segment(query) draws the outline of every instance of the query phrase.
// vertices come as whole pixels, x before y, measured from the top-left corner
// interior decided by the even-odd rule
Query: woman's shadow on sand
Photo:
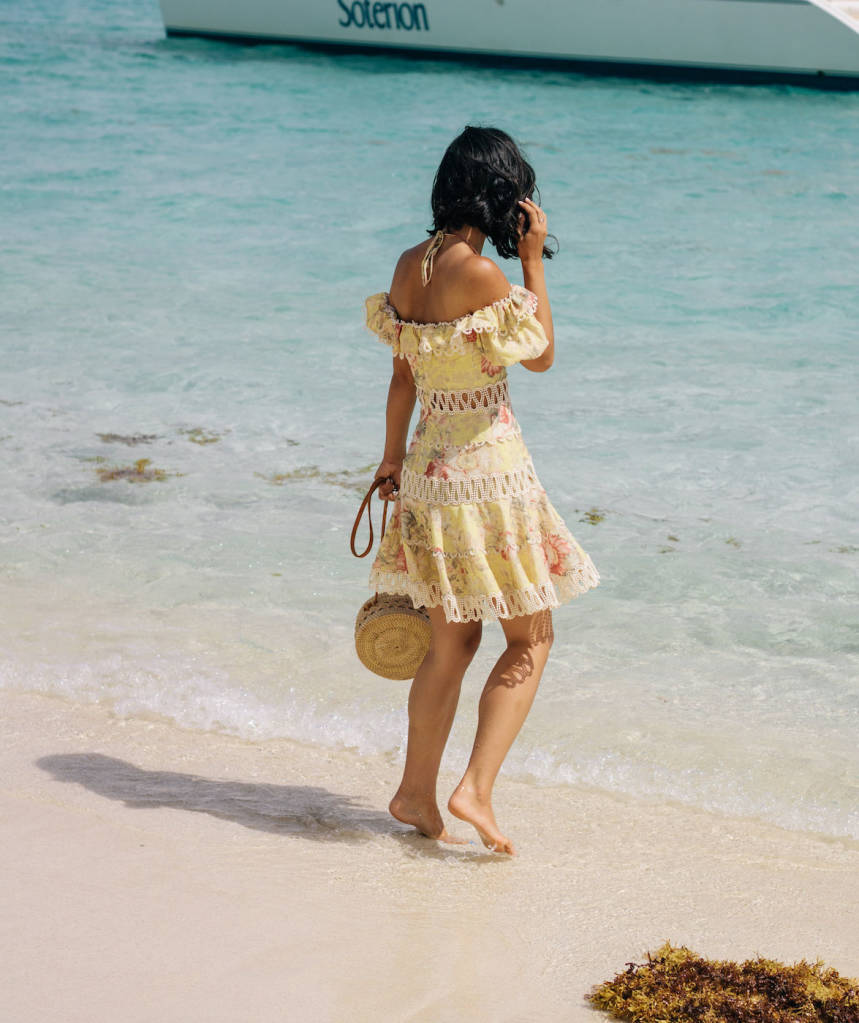
[[[96,753],[70,753],[44,756],[35,764],[62,782],[79,784],[104,797],[121,801],[128,807],[143,809],[165,807],[206,814],[260,831],[324,842],[361,843],[380,836],[395,837],[416,852],[431,856],[448,856],[452,850],[450,846],[442,846],[399,824],[387,813],[361,805],[356,799],[315,786],[266,784],[214,779],[178,772],[145,770],[125,761]]]

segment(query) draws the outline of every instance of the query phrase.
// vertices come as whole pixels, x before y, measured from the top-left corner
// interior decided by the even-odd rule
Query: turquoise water
[[[348,556],[348,533],[362,486],[380,458],[389,356],[362,327],[362,298],[387,286],[397,253],[423,236],[433,171],[447,142],[466,123],[497,123],[519,137],[531,156],[561,253],[549,266],[559,357],[548,375],[510,374],[514,404],[544,486],[601,572],[602,587],[555,614],[557,641],[539,698],[505,770],[539,782],[583,783],[647,798],[665,798],[859,839],[859,522],[857,389],[859,94],[627,80],[164,38],[156,6],[110,0],[0,5],[0,272],[4,308],[0,370],[0,481],[3,497],[0,684],[110,703],[119,714],[162,714],[189,728],[226,730],[251,738],[277,735],[395,755],[403,745],[406,687],[365,673],[352,653],[352,620],[366,593],[367,565]],[[458,766],[470,742],[476,693],[502,641],[493,625],[468,679],[447,762]],[[165,478],[141,482],[99,477],[143,458]]]

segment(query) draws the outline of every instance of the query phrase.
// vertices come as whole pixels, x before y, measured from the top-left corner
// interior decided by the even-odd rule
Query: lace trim
[[[401,497],[405,496],[430,504],[472,504],[501,500],[524,495],[540,485],[533,466],[530,461],[520,468],[505,472],[454,480],[449,480],[439,476],[420,475],[403,468],[401,475]]]
[[[373,569],[369,584],[379,592],[408,595],[416,606],[433,607],[442,606],[447,622],[487,621],[517,617],[557,607],[563,602],[574,598],[599,584],[599,575],[588,557],[573,573],[557,577],[557,581],[518,590],[484,595],[465,595],[458,597],[453,594],[443,592],[438,584],[413,580],[406,573],[392,573]]]
[[[481,388],[451,391],[445,390],[432,390],[417,388],[417,396],[423,409],[430,412],[463,413],[491,408],[504,404],[509,405],[509,392],[507,377]]]

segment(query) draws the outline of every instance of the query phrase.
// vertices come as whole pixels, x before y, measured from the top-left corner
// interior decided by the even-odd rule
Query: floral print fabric
[[[376,591],[409,595],[416,605],[443,607],[447,621],[489,620],[516,616],[554,607],[599,584],[597,571],[551,504],[536,475],[508,397],[507,366],[539,356],[549,343],[536,315],[537,296],[516,285],[505,299],[451,322],[432,324],[401,322],[383,292],[366,300],[367,326],[400,357],[408,359],[422,409],[404,461],[399,496],[371,571],[370,584]]]

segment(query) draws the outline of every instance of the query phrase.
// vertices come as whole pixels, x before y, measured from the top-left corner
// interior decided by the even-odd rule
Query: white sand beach
[[[389,818],[384,809],[399,773],[396,762],[281,741],[258,742],[180,730],[163,721],[115,718],[105,707],[73,704],[56,696],[3,692],[0,869],[5,882],[0,944],[5,980],[0,993],[0,1018],[18,1023],[175,1023],[306,1020],[322,1021],[597,1020],[582,996],[593,986],[668,939],[716,957],[821,958],[847,976],[859,976],[859,845],[667,805],[644,805],[596,791],[538,787],[501,778],[497,791],[497,815],[517,841],[521,856],[502,860],[474,844],[445,848],[416,836]],[[466,826],[453,821],[455,833],[470,839]]]

